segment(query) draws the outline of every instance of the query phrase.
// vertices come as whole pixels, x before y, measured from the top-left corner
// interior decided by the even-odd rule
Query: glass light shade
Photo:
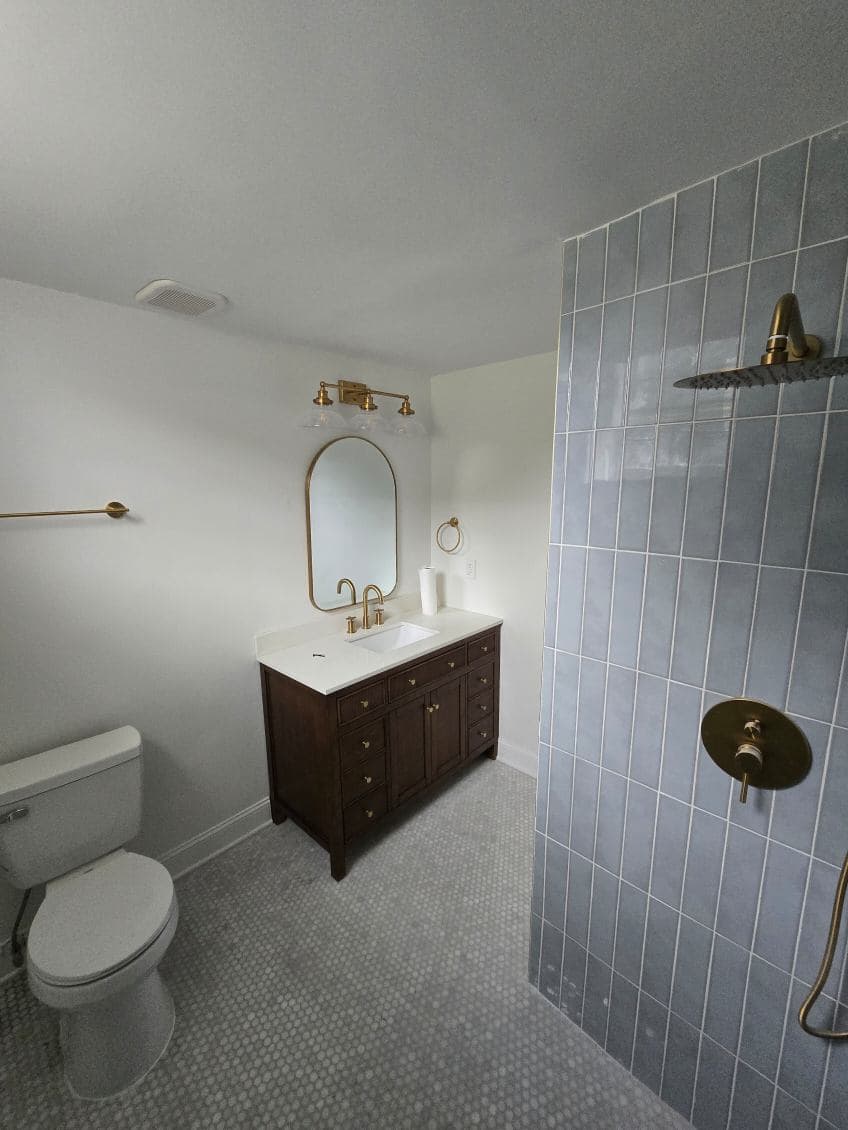
[[[375,408],[369,411],[359,410],[350,422],[349,426],[360,433],[369,434],[384,432],[386,431],[386,424],[379,410]]]
[[[396,414],[389,425],[389,429],[393,434],[406,437],[421,437],[427,434],[426,429],[423,424],[419,421],[415,415],[406,415]]]
[[[341,431],[347,429],[347,423],[336,406],[319,406],[313,404],[297,421],[298,426],[308,428],[319,428],[330,431]]]

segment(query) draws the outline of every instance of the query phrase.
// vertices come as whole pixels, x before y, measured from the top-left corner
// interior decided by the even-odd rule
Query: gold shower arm
[[[120,502],[110,501],[104,508],[90,509],[62,510],[34,512],[24,512],[0,513],[0,519],[57,516],[105,514],[115,519],[119,519],[129,512],[129,508]]]
[[[791,292],[786,292],[778,300],[774,309],[766,349],[761,358],[761,363],[767,365],[817,357],[821,349],[820,338],[805,333],[797,296]]]

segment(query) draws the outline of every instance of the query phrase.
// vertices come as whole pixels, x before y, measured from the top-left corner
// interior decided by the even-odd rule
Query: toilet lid
[[[155,860],[133,853],[117,851],[48,884],[46,896],[33,921],[27,943],[28,960],[38,977],[55,984],[79,984],[97,979],[126,964],[149,946],[161,932],[171,915],[175,897],[172,879],[167,869]]]

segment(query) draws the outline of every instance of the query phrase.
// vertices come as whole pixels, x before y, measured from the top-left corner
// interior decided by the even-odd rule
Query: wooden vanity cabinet
[[[340,881],[346,873],[346,845],[379,824],[381,818],[458,769],[470,757],[497,755],[500,628],[496,627],[333,694],[321,694],[262,664],[261,674],[272,819],[279,824],[289,816],[330,852],[332,876]]]

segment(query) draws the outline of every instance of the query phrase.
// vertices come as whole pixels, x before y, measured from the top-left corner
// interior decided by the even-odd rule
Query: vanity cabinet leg
[[[331,847],[330,851],[331,873],[333,879],[340,882],[346,875],[346,865],[345,850],[343,844]]]
[[[489,759],[496,760],[497,758],[498,750],[497,743],[487,751],[487,756]]]
[[[283,823],[288,819],[288,815],[279,805],[275,804],[272,799],[271,804],[271,814],[273,823],[278,825]]]

